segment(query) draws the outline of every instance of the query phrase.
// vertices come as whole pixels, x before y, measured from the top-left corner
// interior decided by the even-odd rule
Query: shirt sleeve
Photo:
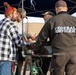
[[[18,32],[18,28],[16,26],[12,26],[12,28],[11,26],[9,30],[10,32],[10,37],[13,43],[17,45],[17,46],[20,45],[21,45],[22,40],[21,42],[22,38]]]
[[[41,49],[45,44],[47,40],[50,36],[50,24],[51,23],[47,22],[45,24],[38,35],[37,38],[34,48],[34,52],[37,53],[40,49],[41,51]]]

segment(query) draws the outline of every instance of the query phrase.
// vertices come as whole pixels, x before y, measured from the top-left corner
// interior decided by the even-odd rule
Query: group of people
[[[50,70],[50,74],[55,75],[64,75],[65,72],[65,75],[76,75],[76,18],[68,14],[70,13],[66,12],[68,11],[67,3],[63,0],[58,0],[55,5],[56,16],[55,14],[55,17],[53,13],[48,11],[43,14],[45,22],[44,26],[43,27],[38,35],[33,49],[33,53],[32,55],[39,53],[40,50],[42,50],[42,48],[47,41],[49,37],[49,39],[51,48],[52,48],[52,50],[51,65],[49,60],[50,67],[49,72]],[[18,28],[15,24],[14,22],[18,21],[19,23],[22,20],[23,16],[20,16],[20,14],[16,8],[15,7],[11,7],[7,2],[4,2],[5,10],[5,18],[0,21],[0,75],[12,75],[12,62],[17,62],[17,56],[18,46],[21,46],[22,44],[23,38],[19,32],[18,33]],[[47,64],[49,68],[49,66],[47,63],[46,66]],[[25,39],[24,42],[26,42]],[[51,17],[50,15],[51,13]]]
[[[60,0],[56,2],[55,7],[56,15],[50,19],[46,22],[38,35],[38,40],[37,38],[36,44],[33,50],[36,55],[40,49],[41,51],[41,49],[44,45],[45,42],[46,44],[47,38],[50,38],[50,45],[52,49],[52,55],[50,68],[49,72],[50,70],[50,74],[55,75],[76,75],[76,17],[71,16],[67,11],[68,11],[68,7],[66,2],[64,0]]]

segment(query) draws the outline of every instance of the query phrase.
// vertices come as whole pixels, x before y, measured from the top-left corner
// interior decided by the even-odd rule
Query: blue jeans
[[[0,61],[0,75],[12,75],[11,67],[12,63],[9,61]]]

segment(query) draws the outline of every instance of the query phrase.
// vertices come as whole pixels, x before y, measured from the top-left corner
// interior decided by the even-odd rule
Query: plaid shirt
[[[19,45],[21,45],[21,37],[18,32],[17,30],[18,30],[16,26],[17,25],[13,25],[15,24],[10,20],[11,19],[5,18],[4,19],[0,21],[0,60],[6,61],[4,60],[9,61],[16,61],[16,57],[17,47]]]

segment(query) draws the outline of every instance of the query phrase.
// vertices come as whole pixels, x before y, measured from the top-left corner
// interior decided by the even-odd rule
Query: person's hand
[[[30,35],[32,34],[27,34],[26,38],[27,36],[27,39],[35,40],[35,36]]]
[[[46,75],[50,75],[50,70],[49,72],[48,70]]]
[[[35,51],[32,51],[32,56],[36,56],[37,55],[33,52]]]
[[[35,37],[30,35],[30,38],[33,40],[35,40]]]
[[[35,41],[37,40],[28,39],[28,42],[33,43],[37,42]]]

